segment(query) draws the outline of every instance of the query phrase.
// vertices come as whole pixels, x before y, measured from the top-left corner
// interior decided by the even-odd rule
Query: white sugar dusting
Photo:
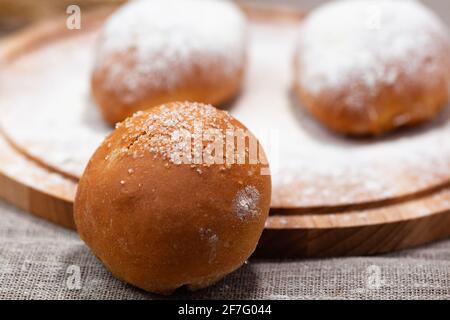
[[[234,209],[239,219],[244,220],[249,217],[253,217],[259,215],[261,210],[259,206],[260,198],[260,194],[256,187],[249,185],[239,191],[233,201]]]
[[[416,1],[406,0],[391,1],[387,0],[346,0],[330,2],[315,10],[307,17],[299,30],[296,77],[303,87],[311,94],[316,95],[326,90],[351,87],[355,83],[361,84],[374,95],[379,85],[393,85],[400,74],[415,79],[420,71],[421,77],[428,77],[432,80],[438,64],[437,60],[442,57],[443,44],[448,46],[448,30],[432,12]],[[354,89],[347,95],[347,105],[354,108],[363,107],[361,91]]]
[[[96,61],[96,68],[107,70],[106,89],[112,89],[121,92],[121,98],[126,102],[130,102],[144,94],[150,88],[161,88],[170,89],[176,87],[182,79],[182,75],[198,73],[198,69],[207,70],[218,65],[225,67],[225,76],[234,74],[241,69],[245,55],[246,23],[244,16],[236,5],[228,1],[212,0],[160,0],[144,1],[140,0],[128,3],[116,11],[106,23],[100,39]],[[123,53],[133,56],[133,63],[114,57]]]
[[[121,140],[128,146],[112,150],[105,160],[113,160],[125,154],[135,158],[144,156],[146,152],[151,153],[155,159],[159,157],[168,161],[164,164],[167,168],[171,164],[182,164],[184,159],[178,159],[175,155],[182,155],[188,157],[187,162],[199,175],[203,172],[199,166],[207,166],[211,163],[205,161],[195,162],[196,157],[212,156],[209,149],[204,146],[202,138],[204,131],[214,129],[220,132],[233,127],[232,118],[228,113],[215,108],[211,105],[191,102],[177,102],[156,107],[147,113],[138,112],[116,126],[124,130]],[[189,143],[189,149],[185,146]],[[188,142],[186,136],[190,138]]]
[[[450,146],[445,142],[450,131],[450,112],[447,110],[439,115],[437,120],[417,128],[400,132],[381,139],[353,140],[342,137],[326,130],[289,96],[288,92],[292,82],[292,57],[295,51],[295,41],[298,31],[298,26],[289,26],[258,24],[252,24],[250,31],[252,36],[250,44],[248,76],[246,86],[253,89],[245,93],[231,113],[257,135],[267,154],[271,167],[273,188],[272,205],[277,207],[294,206],[319,206],[327,203],[331,205],[370,201],[407,194],[446,181],[450,176]],[[274,143],[266,133],[268,127],[276,129],[277,138]]]
[[[93,56],[92,50],[96,34],[91,33],[86,36],[66,39],[34,51],[15,62],[8,65],[0,74],[0,100],[2,115],[0,119],[0,125],[16,143],[33,156],[71,176],[80,177],[88,160],[110,130],[109,126],[103,122],[96,106],[92,103],[90,98],[89,75],[91,68]]]

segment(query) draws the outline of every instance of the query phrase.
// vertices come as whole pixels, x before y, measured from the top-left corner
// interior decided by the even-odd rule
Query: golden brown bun
[[[432,118],[449,102],[450,70],[450,43],[448,30],[433,13],[418,2],[412,1],[380,1],[375,3],[367,0],[347,0],[330,2],[313,11],[301,26],[294,61],[294,91],[301,104],[326,126],[340,133],[354,135],[380,134],[402,126],[416,124]],[[371,16],[366,9],[374,5]]]
[[[356,135],[378,135],[392,130],[399,127],[416,124],[433,118],[449,102],[449,88],[450,78],[444,66],[435,73],[435,77],[432,82],[418,73],[417,78],[399,77],[394,85],[378,85],[375,95],[361,84],[355,83],[351,86],[343,86],[334,90],[330,89],[318,95],[311,95],[297,80],[294,85],[294,90],[300,102],[304,106],[319,120],[330,129],[343,134]],[[348,104],[348,95],[357,90],[360,94],[360,108]]]
[[[224,70],[225,66],[220,64],[210,69],[198,69],[191,72],[184,72],[175,68],[169,72],[176,73],[180,83],[178,86],[169,88],[166,87],[154,88],[144,82],[139,83],[139,87],[132,90],[146,92],[137,98],[125,102],[122,98],[127,88],[118,89],[114,87],[105,86],[108,70],[117,61],[131,61],[135,58],[129,53],[111,59],[108,64],[101,65],[94,70],[91,81],[92,93],[99,108],[104,118],[108,123],[113,124],[123,120],[137,111],[171,101],[185,101],[183,100],[196,101],[216,105],[220,105],[230,100],[238,94],[241,88],[244,72],[244,63],[235,73],[226,76]],[[125,72],[134,72],[125,66]]]
[[[226,1],[184,0],[156,0],[154,1],[139,1],[128,3],[113,14],[105,24],[99,39],[91,82],[92,94],[105,120],[112,124],[122,120],[139,110],[172,101],[197,101],[221,106],[233,98],[239,93],[244,76],[246,43],[246,19],[235,4]]]
[[[108,136],[92,157],[79,183],[74,209],[75,222],[80,236],[95,254],[116,277],[150,292],[167,294],[185,284],[192,289],[203,288],[217,281],[243,264],[254,250],[261,234],[269,211],[271,191],[271,175],[261,175],[261,169],[267,168],[264,154],[258,163],[232,164],[176,164],[171,156],[178,147],[173,141],[174,133],[183,130],[196,134],[195,124],[201,123],[203,132],[211,128],[225,130],[232,127],[246,130],[244,126],[225,112],[208,105],[186,102],[169,104],[138,113],[117,126],[116,130]]]

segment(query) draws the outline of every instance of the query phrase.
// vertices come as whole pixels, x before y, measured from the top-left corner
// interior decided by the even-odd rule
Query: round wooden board
[[[450,236],[450,188],[443,188],[424,194],[417,198],[402,202],[389,204],[373,208],[362,208],[358,210],[328,213],[321,212],[309,213],[305,212],[292,214],[288,211],[273,210],[267,221],[266,226],[254,256],[275,258],[313,257],[348,255],[361,255],[387,252],[418,245]],[[68,228],[75,229],[73,218],[73,201],[76,189],[76,182],[53,172],[26,158],[9,144],[0,133],[0,197],[21,208],[47,220]]]
[[[450,236],[450,189],[447,189],[449,180],[445,174],[429,174],[425,184],[414,183],[423,172],[419,171],[401,181],[401,191],[394,196],[374,194],[351,200],[355,201],[310,202],[304,201],[301,206],[288,205],[275,205],[268,222],[255,255],[262,257],[307,257],[368,254],[383,252],[409,247]],[[20,207],[51,221],[73,229],[72,205],[76,187],[77,176],[64,172],[24,149],[22,144],[15,142],[13,137],[3,133],[0,137],[0,196]],[[68,37],[70,32],[65,29],[62,21],[53,22],[15,36],[0,45],[0,50],[4,50],[2,62],[10,61],[11,57],[19,57],[40,47],[42,42],[50,42],[63,36]],[[263,28],[268,15],[281,23],[297,23],[301,14],[270,9],[247,9],[245,9],[256,25]],[[85,29],[80,33],[93,31],[106,15],[105,13],[93,13],[84,17]],[[426,128],[419,128],[414,136],[429,132],[436,123]],[[304,189],[300,185],[294,190],[283,190],[295,194]],[[282,199],[287,199],[280,196],[277,204],[283,204]],[[252,100],[244,95],[243,102]],[[403,176],[406,171],[399,171],[397,175]],[[344,187],[341,192],[352,192]],[[244,118],[246,114],[244,110],[240,115]],[[323,129],[313,128],[316,133]],[[322,135],[331,135],[321,131]],[[412,183],[415,188],[408,188]]]
[[[262,143],[270,161],[273,185],[272,207],[291,210],[333,209],[378,203],[405,198],[446,183],[450,178],[450,145],[445,143],[450,133],[450,113],[448,109],[433,122],[376,139],[352,139],[329,132],[299,106],[290,94],[292,79],[292,61],[298,25],[302,15],[294,11],[246,8],[249,18],[248,66],[242,93],[228,106],[231,113],[253,131]],[[47,167],[75,180],[79,179],[89,158],[103,139],[112,129],[101,118],[90,93],[90,76],[94,59],[94,49],[99,27],[105,19],[106,13],[84,13],[81,30],[67,30],[63,19],[13,38],[12,43],[4,45],[5,51],[0,78],[0,126],[8,140],[20,151]]]

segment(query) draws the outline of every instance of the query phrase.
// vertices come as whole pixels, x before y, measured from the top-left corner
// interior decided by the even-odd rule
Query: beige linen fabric
[[[450,240],[418,248],[382,256],[342,258],[313,260],[267,261],[252,261],[214,286],[204,290],[192,293],[184,291],[178,293],[170,298],[213,299],[395,299],[450,299]],[[41,220],[0,201],[0,299],[159,299],[163,297],[147,293],[116,280],[89,251],[75,233]]]

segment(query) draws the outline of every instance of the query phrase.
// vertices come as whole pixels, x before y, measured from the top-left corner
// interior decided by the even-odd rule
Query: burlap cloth
[[[194,293],[184,292],[178,293],[170,298],[215,299],[346,299],[446,299],[450,298],[450,240],[418,248],[382,256],[327,259],[316,260],[264,261],[252,261],[214,286]],[[162,297],[149,294],[116,280],[89,251],[75,233],[41,220],[0,201],[0,299],[157,299]]]

